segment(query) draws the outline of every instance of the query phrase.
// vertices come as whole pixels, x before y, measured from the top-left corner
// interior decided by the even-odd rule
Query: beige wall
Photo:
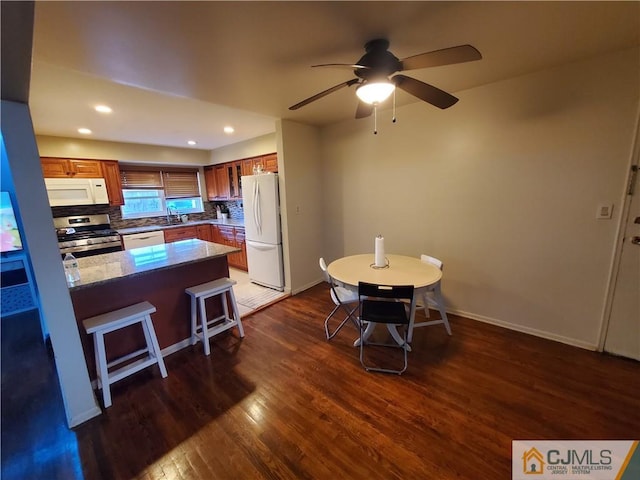
[[[597,343],[632,144],[634,120],[639,101],[639,50],[633,49],[457,93],[461,101],[445,112],[419,102],[397,110],[398,122],[392,126],[389,111],[378,112],[378,135],[372,135],[373,119],[344,122],[324,129],[322,139],[322,170],[324,174],[324,254],[328,261],[344,255],[373,251],[375,234],[385,235],[387,251],[415,256],[425,252],[444,260],[443,292],[451,309],[464,315],[593,349]],[[596,220],[596,210],[600,202],[615,203],[613,220]]]
[[[48,136],[36,136],[37,143],[40,156],[56,156],[66,158],[80,158],[110,160],[116,160],[131,163],[147,163],[204,166],[210,164],[210,152],[204,150],[188,149],[118,142],[112,142]]]
[[[252,157],[275,152],[277,151],[277,146],[276,133],[265,135],[252,139],[213,150],[210,154],[210,164],[216,164],[228,162],[240,159]]]
[[[321,182],[320,135],[319,129],[291,121],[283,120],[277,123],[281,207],[285,272],[286,286],[294,295],[318,283],[318,259],[322,254],[322,212],[324,207]]]

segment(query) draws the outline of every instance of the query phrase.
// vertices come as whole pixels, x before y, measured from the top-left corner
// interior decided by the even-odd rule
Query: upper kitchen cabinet
[[[42,157],[41,161],[44,178],[102,178],[103,175],[100,161],[96,160],[70,159],[64,158]]]
[[[77,159],[46,157],[41,157],[41,163],[44,178],[104,178],[110,206],[118,206],[125,205],[120,183],[120,173],[118,162],[114,160],[99,160]]]
[[[102,173],[101,177],[105,178],[105,183],[109,199],[109,206],[119,206],[124,205],[124,199],[120,183],[120,169],[117,161],[109,160],[101,161]]]
[[[211,201],[215,199],[217,195],[217,187],[215,179],[215,172],[214,167],[210,166],[208,167],[204,167],[204,172],[205,186],[207,194],[207,199]]]
[[[237,200],[242,199],[242,176],[253,175],[258,170],[265,172],[270,172],[277,173],[278,169],[277,157],[276,153],[269,154],[210,166],[204,168],[207,197],[209,201],[222,200]]]
[[[263,164],[263,170],[268,172],[277,173],[278,172],[278,168],[277,153],[272,153],[274,154],[269,154],[261,157]]]
[[[242,168],[242,175],[251,175],[255,174],[257,170],[264,172],[278,173],[277,153],[273,153],[271,154],[248,158],[241,160]]]
[[[242,175],[245,176],[253,175],[254,169],[254,160],[253,158],[249,158],[241,161],[242,167]]]
[[[222,200],[230,199],[229,190],[229,183],[227,170],[225,164],[210,166],[204,168],[205,181],[207,193],[207,197],[209,201]]]
[[[242,161],[237,161],[235,162],[228,163],[224,165],[226,165],[228,181],[229,189],[229,198],[234,199],[242,199],[242,187],[241,183],[242,169]]]

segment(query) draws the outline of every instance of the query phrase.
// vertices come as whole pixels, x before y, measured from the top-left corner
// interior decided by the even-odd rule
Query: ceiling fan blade
[[[402,75],[395,75],[392,79],[396,86],[401,89],[422,100],[442,109],[446,109],[454,104],[458,101],[458,98],[438,88],[413,78]]]
[[[479,51],[470,45],[462,45],[443,49],[424,53],[409,57],[401,60],[402,70],[409,70],[467,62],[471,61],[480,60],[482,56]]]
[[[364,102],[360,101],[359,100],[355,116],[356,119],[368,117],[369,116],[373,113],[374,107],[372,104],[368,104]]]
[[[339,68],[360,69],[369,69],[370,67],[364,65],[354,64],[330,63],[332,64],[324,64],[312,65],[312,67],[328,67]]]
[[[350,86],[354,84],[359,82],[359,79],[351,79],[351,80],[341,83],[308,98],[290,107],[289,106],[289,110],[295,110],[300,108],[331,93],[332,93],[346,86]]]

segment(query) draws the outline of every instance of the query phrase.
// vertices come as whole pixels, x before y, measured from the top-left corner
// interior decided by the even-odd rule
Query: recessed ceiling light
[[[193,146],[197,144],[197,142],[193,140],[189,140],[188,142],[187,140],[188,145],[189,145]]]
[[[78,132],[82,134],[87,135],[91,134],[93,132],[90,129],[86,128],[80,128],[79,127]]]
[[[225,126],[223,130],[224,130],[225,133],[230,134],[235,132],[234,128],[230,126]]]
[[[96,107],[95,105],[95,110],[101,113],[111,113],[112,111],[112,110],[109,106],[103,105],[97,105]]]

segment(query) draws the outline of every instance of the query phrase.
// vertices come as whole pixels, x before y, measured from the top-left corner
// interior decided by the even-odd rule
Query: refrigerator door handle
[[[277,245],[260,243],[261,242],[246,241],[246,245],[257,250],[263,251],[272,250],[277,247]]]
[[[261,221],[260,200],[260,195],[259,182],[256,180],[254,184],[254,196],[253,201],[254,219],[258,234],[258,235],[262,235]]]

